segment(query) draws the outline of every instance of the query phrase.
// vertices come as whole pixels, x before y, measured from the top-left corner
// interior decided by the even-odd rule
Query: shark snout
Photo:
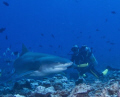
[[[69,62],[64,65],[67,67],[68,67],[72,65],[73,63],[74,62]]]
[[[73,63],[74,62],[69,62],[65,63],[62,63],[54,67],[57,68],[66,68],[67,70],[67,67],[71,66]]]

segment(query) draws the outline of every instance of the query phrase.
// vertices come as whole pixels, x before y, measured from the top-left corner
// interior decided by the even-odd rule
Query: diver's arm
[[[77,67],[77,66],[74,62],[72,65],[67,68],[72,68],[76,69]]]

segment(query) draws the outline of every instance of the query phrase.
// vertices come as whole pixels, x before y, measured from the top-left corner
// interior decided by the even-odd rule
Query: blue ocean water
[[[0,29],[2,28],[6,28],[5,31],[1,32],[0,35],[0,55],[1,59],[0,60],[0,64],[1,68],[12,68],[11,65],[6,65],[8,64],[3,61],[7,58],[12,56],[9,54],[3,57],[3,53],[6,52],[6,49],[9,48],[14,52],[15,51],[21,52],[22,47],[22,43],[23,43],[28,47],[30,51],[46,53],[64,57],[69,58],[71,57],[67,54],[70,52],[72,46],[75,44],[80,45],[78,46],[86,45],[93,48],[93,52],[98,62],[99,63],[97,67],[101,69],[105,69],[105,66],[109,65],[113,67],[119,67],[120,61],[119,62],[120,54],[120,48],[119,44],[120,40],[120,25],[120,10],[119,6],[120,2],[119,0],[4,0],[6,1],[2,0],[0,2]],[[8,6],[6,5],[2,2],[6,2],[10,5]]]

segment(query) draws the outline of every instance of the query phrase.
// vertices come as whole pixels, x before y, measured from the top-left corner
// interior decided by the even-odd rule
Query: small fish
[[[3,4],[7,6],[9,6],[9,4],[7,2],[3,1]]]
[[[96,31],[101,31],[98,29],[96,29]]]
[[[107,42],[106,40],[106,43],[110,43],[109,39]]]
[[[90,39],[91,37],[92,36],[87,37]]]
[[[6,35],[5,39],[8,40],[8,36]]]
[[[39,45],[39,47],[44,47],[41,45]]]
[[[92,50],[90,51],[93,51],[93,47],[89,48]]]
[[[28,48],[31,49],[31,47]]]
[[[112,42],[109,44],[114,45],[116,44]]]
[[[61,45],[59,45],[58,48],[61,48]]]
[[[41,36],[44,36],[43,32],[42,34],[41,32]]]
[[[54,47],[51,45],[49,45],[49,47]]]
[[[80,32],[81,34],[83,33],[81,32]]]
[[[111,52],[112,49],[111,48],[107,51]]]
[[[53,34],[51,34],[52,38],[55,38]]]
[[[108,19],[106,19],[105,22],[108,22]]]
[[[116,12],[115,11],[111,11],[112,14],[116,14]]]
[[[1,28],[0,30],[0,34],[1,33],[7,29],[5,28]]]

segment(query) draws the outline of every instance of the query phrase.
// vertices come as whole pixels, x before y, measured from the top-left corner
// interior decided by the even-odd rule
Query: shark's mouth
[[[50,71],[54,73],[55,72],[59,72],[63,71],[67,69],[67,67],[71,66],[73,63],[74,62],[68,62],[70,63],[60,64],[51,68],[49,68],[49,72]]]

